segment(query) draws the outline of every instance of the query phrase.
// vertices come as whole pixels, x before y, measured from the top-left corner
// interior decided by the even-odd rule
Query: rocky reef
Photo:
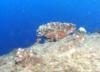
[[[27,48],[19,48],[10,53],[11,54],[5,55],[0,57],[0,72],[100,72],[100,38],[100,34],[98,33],[88,33],[84,27],[80,27],[78,30],[75,25],[75,24],[70,23],[54,22],[49,22],[51,23],[44,24],[40,26],[37,30],[37,39],[36,43],[31,46]],[[40,41],[43,36],[45,40],[45,41],[42,45],[40,42]]]

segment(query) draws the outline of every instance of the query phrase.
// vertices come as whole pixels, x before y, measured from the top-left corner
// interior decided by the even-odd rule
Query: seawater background
[[[22,47],[27,47],[31,45],[35,42],[36,34],[36,32],[35,32],[38,26],[41,24],[53,21],[70,22],[77,24],[77,27],[82,26],[86,28],[89,32],[92,32],[96,30],[96,29],[100,29],[100,0],[0,0],[0,55],[2,55],[9,52],[15,48]]]

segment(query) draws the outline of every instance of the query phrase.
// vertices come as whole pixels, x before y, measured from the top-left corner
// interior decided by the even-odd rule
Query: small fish
[[[81,32],[87,33],[85,32],[87,32],[85,28],[84,27],[80,27],[78,30]]]

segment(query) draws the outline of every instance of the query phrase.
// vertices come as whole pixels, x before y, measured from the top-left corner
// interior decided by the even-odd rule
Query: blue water
[[[86,28],[89,32],[92,32],[99,28],[100,31],[100,0],[0,0],[0,55],[2,55],[9,52],[15,48],[22,47],[27,47],[31,45],[35,42],[36,35],[35,31],[40,24],[46,23],[52,21],[70,22],[74,23],[78,26],[76,27],[82,26]]]

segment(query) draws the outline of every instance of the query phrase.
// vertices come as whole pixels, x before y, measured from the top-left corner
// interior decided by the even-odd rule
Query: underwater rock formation
[[[47,39],[46,40],[44,44],[37,43],[31,46],[32,47],[24,48],[19,48],[7,55],[0,57],[0,72],[100,72],[100,38],[100,34],[96,33],[92,33],[90,34],[86,33],[86,32],[85,28],[82,27],[77,30],[75,26],[75,25],[67,23],[55,22],[51,22],[49,23],[48,23],[39,27],[39,29],[37,31],[38,35],[36,36],[44,36],[48,38],[48,37],[47,33],[51,31],[57,31],[57,33],[53,33],[56,35],[56,34],[59,35],[58,33],[60,31],[64,31],[62,32],[66,33],[64,37],[63,35],[62,38],[56,38],[56,41],[52,40],[51,38],[49,39],[53,41],[52,42]],[[67,30],[65,30],[67,29],[63,27],[68,27]],[[61,25],[63,28],[59,28]],[[69,26],[70,26],[72,27],[69,28]],[[58,24],[58,28],[57,26]],[[50,26],[47,26],[48,25]],[[51,26],[53,27],[50,27]]]

